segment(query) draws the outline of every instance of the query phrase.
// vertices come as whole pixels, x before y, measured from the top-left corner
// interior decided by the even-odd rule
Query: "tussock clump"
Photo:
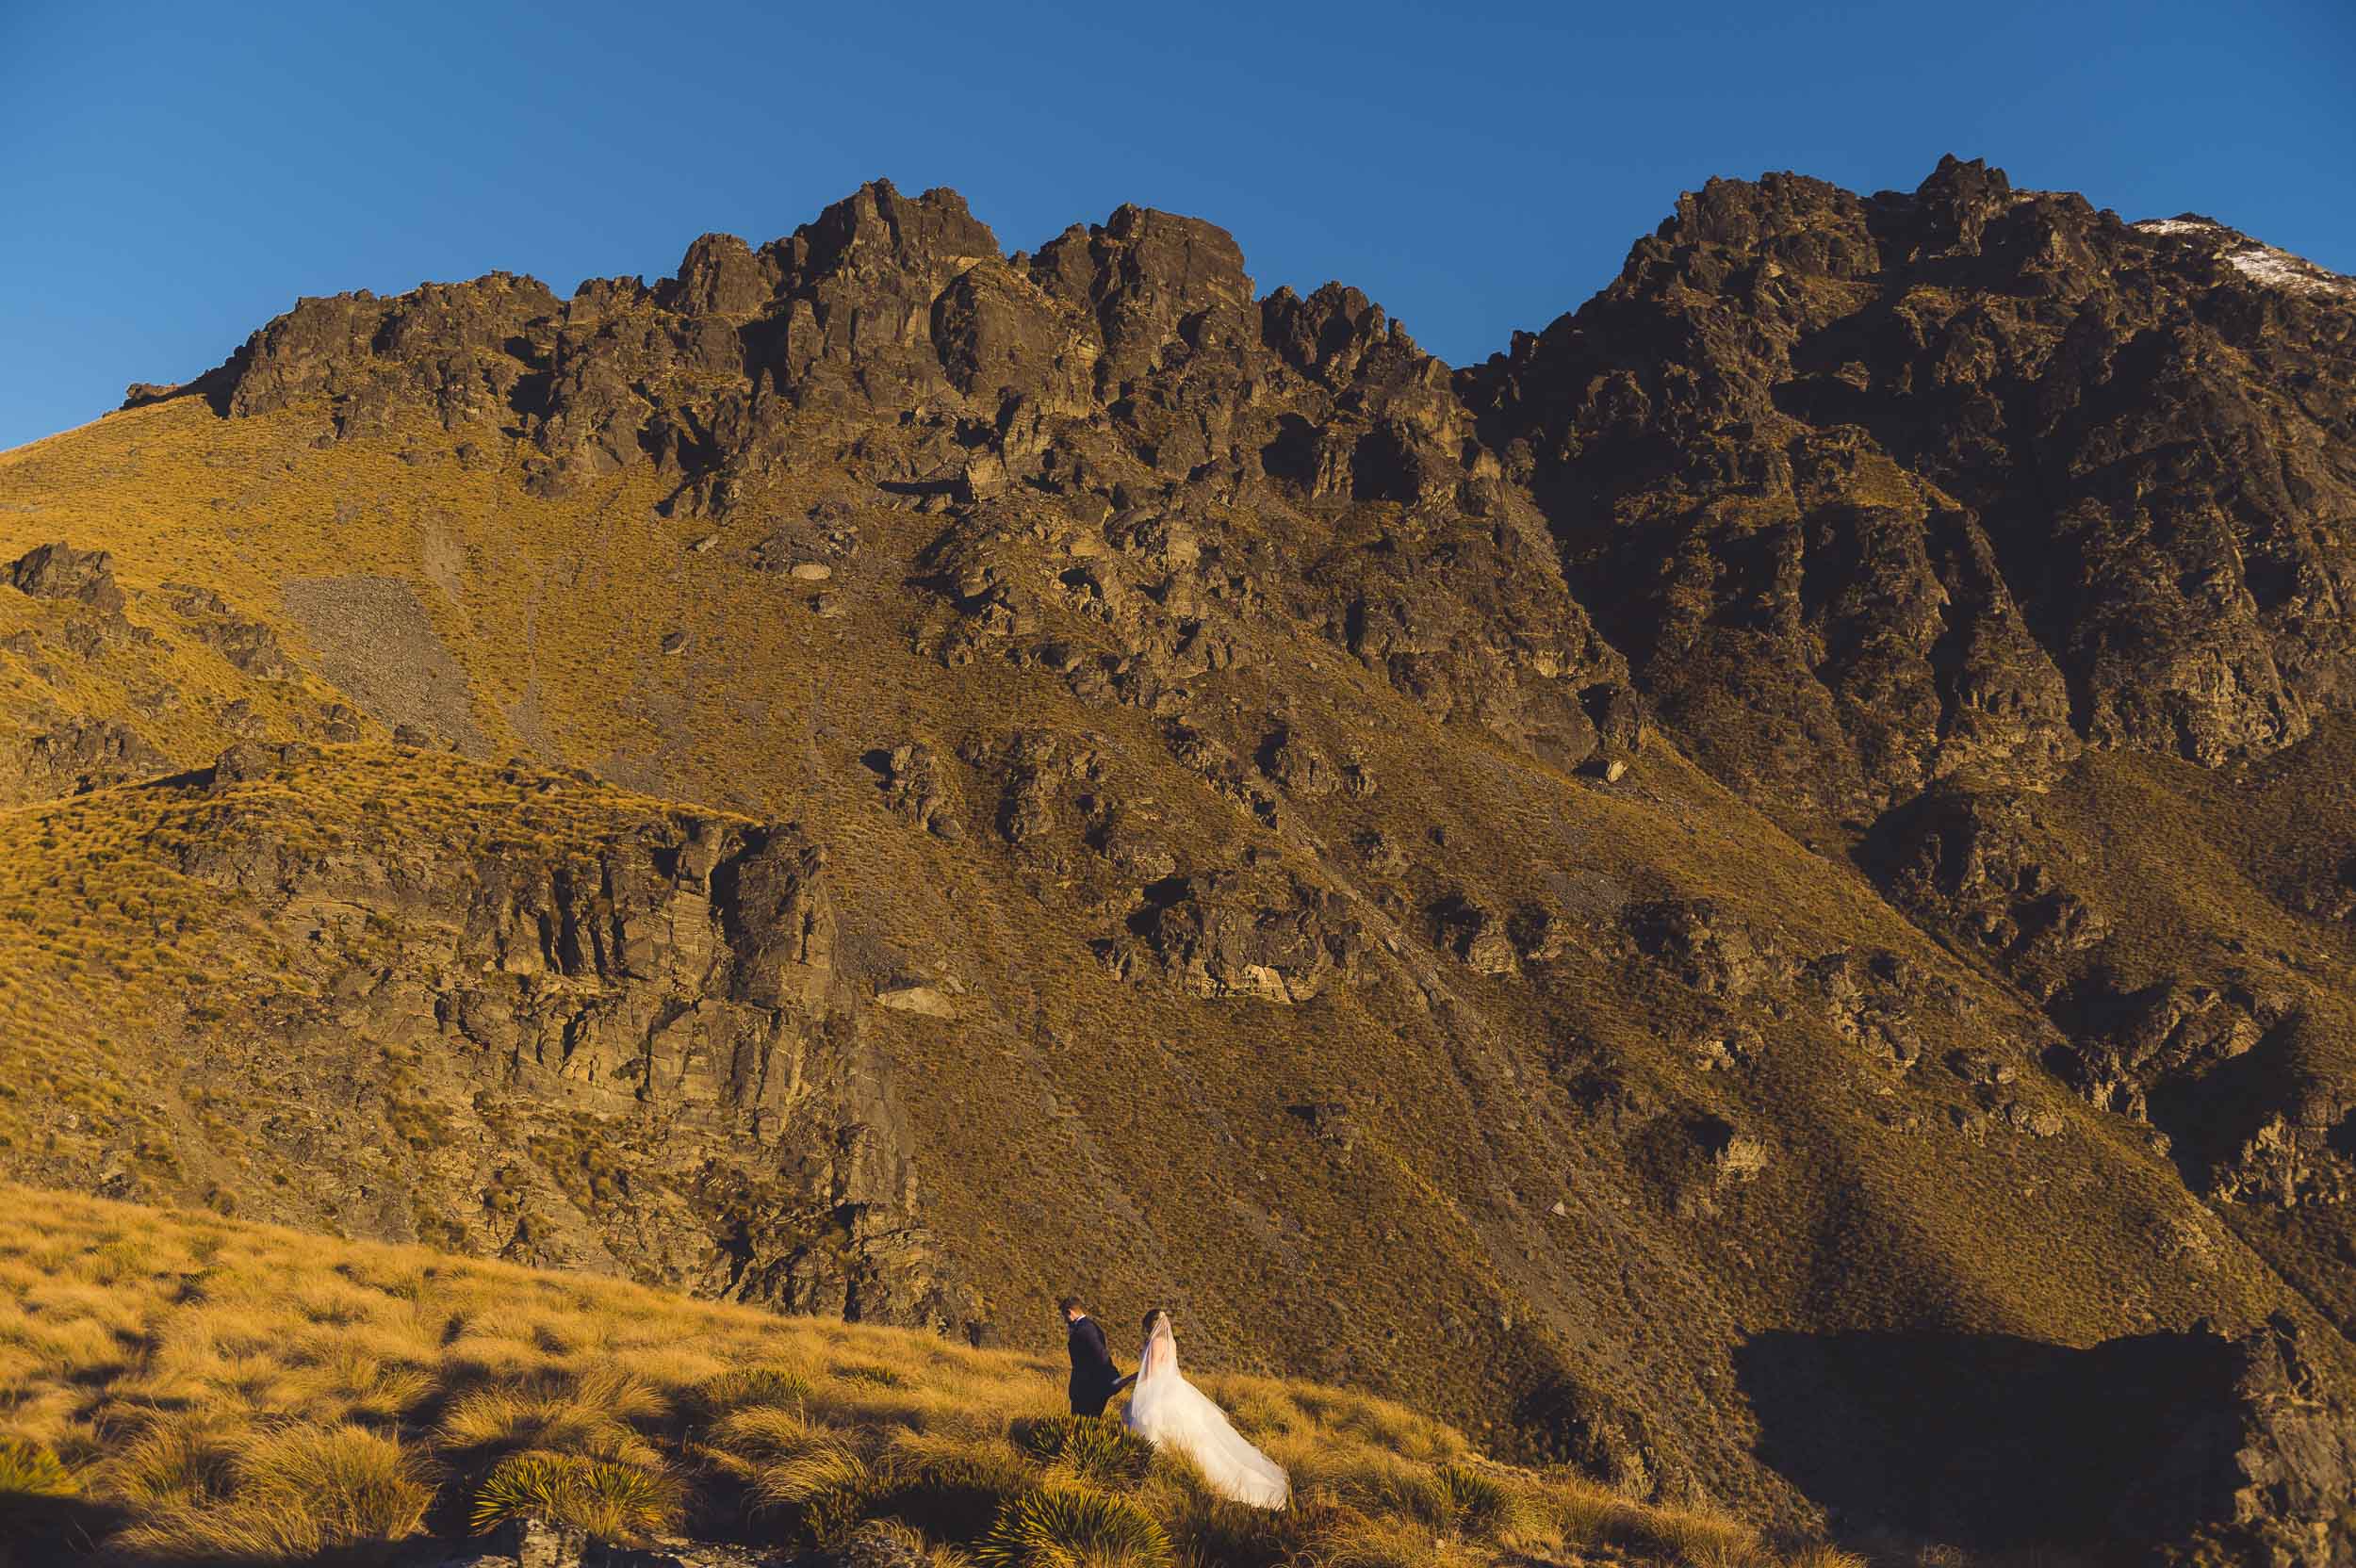
[[[679,1517],[682,1497],[679,1482],[663,1472],[572,1454],[529,1452],[503,1459],[476,1489],[468,1524],[479,1535],[511,1520],[532,1519],[577,1527],[599,1541],[627,1543],[644,1539],[670,1527]]]
[[[1324,1568],[1459,1568],[1472,1560],[1454,1544],[1437,1539],[1422,1526],[1397,1520],[1367,1521],[1342,1533],[1317,1559]]]
[[[1540,1521],[1571,1545],[1601,1544],[1630,1539],[1638,1533],[1635,1527],[1642,1520],[1643,1511],[1625,1496],[1606,1486],[1573,1474],[1559,1472],[1546,1476],[1533,1489],[1530,1501]]]
[[[1032,1458],[1068,1471],[1080,1480],[1109,1487],[1141,1480],[1154,1463],[1155,1446],[1110,1419],[1083,1416],[1051,1416],[1016,1422],[1009,1432],[1018,1446]]]
[[[991,1528],[1008,1500],[1025,1491],[1037,1479],[1016,1455],[1001,1442],[976,1443],[952,1439],[904,1438],[870,1468],[856,1506],[859,1516],[869,1519],[894,1519],[919,1528],[930,1537],[964,1545],[976,1543]]]
[[[1170,1540],[1160,1524],[1137,1503],[1121,1496],[1072,1484],[1053,1482],[1027,1492],[1010,1501],[974,1553],[983,1568],[1170,1568],[1176,1560]]]
[[[800,1408],[810,1396],[810,1380],[799,1372],[782,1366],[765,1365],[730,1369],[705,1380],[693,1388],[681,1402],[700,1419],[708,1422],[745,1409]]]
[[[1181,1562],[1232,1568],[1274,1568],[1318,1560],[1317,1544],[1333,1541],[1365,1522],[1364,1516],[1334,1504],[1328,1496],[1296,1493],[1293,1507],[1280,1513],[1242,1505],[1200,1490],[1190,1490],[1164,1514],[1173,1549]]]
[[[795,1409],[773,1406],[754,1406],[728,1413],[707,1427],[701,1450],[725,1470],[749,1479],[760,1466],[781,1464],[816,1450],[846,1447],[839,1434]]]
[[[80,1489],[73,1475],[52,1450],[45,1446],[12,1437],[0,1437],[0,1495],[59,1497],[74,1495]]]
[[[863,1489],[871,1483],[872,1472],[864,1460],[844,1442],[826,1438],[787,1456],[759,1466],[753,1477],[753,1493],[763,1504],[773,1507],[795,1506],[807,1509],[826,1498]]]
[[[1803,1548],[1787,1560],[1788,1568],[1870,1568],[1867,1560],[1857,1554],[1828,1544],[1818,1544]]]
[[[874,1363],[849,1363],[836,1364],[829,1369],[831,1376],[847,1382],[893,1389],[907,1387],[908,1380],[905,1375],[895,1368]]]
[[[858,1525],[877,1514],[883,1478],[859,1457],[845,1450],[817,1451],[787,1463],[764,1468],[756,1478],[753,1494],[771,1507],[788,1507],[801,1532],[821,1548],[839,1544]]]
[[[144,1499],[143,1520],[116,1539],[134,1555],[198,1560],[289,1560],[362,1544],[400,1541],[418,1531],[434,1495],[415,1459],[391,1439],[358,1428],[301,1428],[235,1436],[219,1433],[154,1433],[130,1455],[125,1492]]]
[[[625,1371],[604,1366],[576,1375],[539,1376],[518,1386],[494,1386],[473,1389],[451,1401],[434,1435],[440,1447],[459,1460],[477,1462],[529,1449],[582,1453],[626,1464],[650,1466],[661,1462],[658,1452],[629,1422],[655,1420],[666,1412],[665,1402],[643,1382]]]
[[[103,1467],[103,1489],[140,1513],[160,1517],[225,1503],[233,1493],[236,1431],[221,1423],[199,1418],[158,1423],[135,1439]]]
[[[1709,1508],[1666,1508],[1628,1513],[1620,1522],[1621,1538],[1628,1544],[1666,1554],[1698,1568],[1755,1568],[1774,1561],[1762,1545],[1757,1528]]]
[[[1386,1478],[1376,1491],[1388,1511],[1416,1521],[1439,1537],[1492,1540],[1528,1524],[1532,1511],[1523,1497],[1497,1478],[1455,1463],[1431,1472],[1401,1471]]]

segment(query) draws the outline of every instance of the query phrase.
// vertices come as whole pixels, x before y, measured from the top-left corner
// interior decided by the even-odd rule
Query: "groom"
[[[1101,1416],[1111,1396],[1131,1380],[1121,1377],[1110,1358],[1102,1327],[1081,1308],[1078,1298],[1066,1295],[1056,1303],[1068,1325],[1068,1346],[1072,1366],[1069,1386],[1070,1406],[1073,1416]]]

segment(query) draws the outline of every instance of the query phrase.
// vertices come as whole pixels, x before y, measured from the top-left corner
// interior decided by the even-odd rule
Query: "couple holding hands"
[[[1072,1414],[1101,1417],[1110,1398],[1125,1386],[1131,1393],[1122,1419],[1129,1430],[1192,1462],[1215,1490],[1233,1500],[1261,1509],[1283,1510],[1290,1499],[1287,1473],[1237,1433],[1222,1411],[1180,1374],[1170,1315],[1159,1307],[1146,1314],[1138,1371],[1123,1377],[1112,1362],[1102,1327],[1083,1309],[1077,1298],[1067,1296],[1057,1303],[1067,1324],[1072,1370],[1069,1390]]]

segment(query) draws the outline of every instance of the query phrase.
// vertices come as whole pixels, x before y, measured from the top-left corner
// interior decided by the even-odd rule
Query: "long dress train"
[[[1266,1510],[1283,1510],[1290,1500],[1288,1474],[1241,1436],[1218,1406],[1179,1373],[1172,1329],[1166,1317],[1159,1319],[1147,1341],[1124,1418],[1127,1429],[1161,1446],[1171,1447],[1190,1460],[1218,1492],[1233,1500]]]

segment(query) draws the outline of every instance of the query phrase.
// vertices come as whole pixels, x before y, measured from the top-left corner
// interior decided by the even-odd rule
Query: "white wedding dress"
[[[1124,1417],[1128,1429],[1191,1461],[1218,1493],[1237,1502],[1267,1510],[1285,1509],[1289,1499],[1289,1478],[1284,1469],[1265,1456],[1236,1431],[1219,1407],[1179,1373],[1173,1334],[1167,1317],[1162,1317],[1147,1340]]]

